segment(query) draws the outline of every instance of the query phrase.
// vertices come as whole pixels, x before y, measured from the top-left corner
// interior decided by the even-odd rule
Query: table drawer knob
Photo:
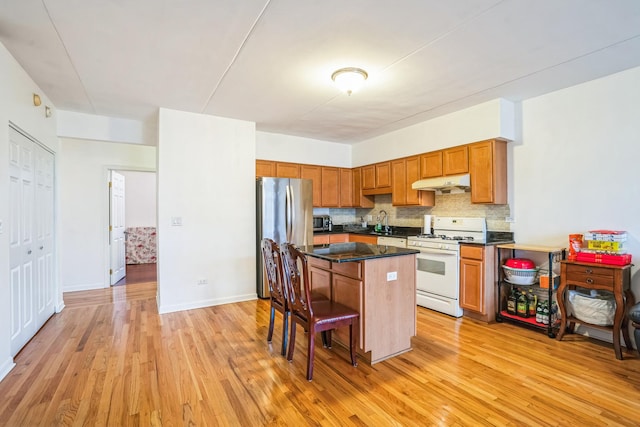
[[[593,282],[595,281],[591,278],[587,278],[586,281],[586,283],[591,284],[595,283]]]
[[[593,270],[589,268],[588,268],[584,271],[588,274],[592,274],[593,272]]]

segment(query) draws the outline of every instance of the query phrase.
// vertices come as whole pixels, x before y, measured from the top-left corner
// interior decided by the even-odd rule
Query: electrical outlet
[[[397,280],[397,272],[388,272],[387,275],[387,281],[392,281]]]
[[[200,286],[206,285],[208,284],[208,280],[206,279],[199,279],[197,283]]]
[[[367,221],[369,221],[369,222],[373,220],[373,216],[371,215],[367,215]]]
[[[515,221],[515,219],[514,218],[510,216],[511,217],[505,217],[505,222],[510,223],[514,223]]]

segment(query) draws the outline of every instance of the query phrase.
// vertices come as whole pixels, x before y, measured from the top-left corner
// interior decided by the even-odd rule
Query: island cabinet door
[[[354,333],[357,333],[358,347],[363,352],[368,351],[364,339],[364,318],[363,295],[363,281],[333,273],[332,278],[332,282],[333,300],[350,308],[357,310],[360,314],[360,318],[354,328]],[[335,338],[348,347],[349,339],[349,330],[347,326],[334,331]]]
[[[312,292],[321,294],[331,300],[331,273],[329,270],[331,262],[310,257],[308,258],[309,266],[309,271],[311,288]]]

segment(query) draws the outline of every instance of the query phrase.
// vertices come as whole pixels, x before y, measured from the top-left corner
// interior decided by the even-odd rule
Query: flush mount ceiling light
[[[347,67],[336,70],[331,77],[339,89],[345,92],[349,95],[358,90],[364,83],[368,76],[367,72],[361,68]]]

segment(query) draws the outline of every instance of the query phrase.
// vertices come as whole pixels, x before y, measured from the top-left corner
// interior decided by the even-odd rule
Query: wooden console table
[[[620,266],[570,261],[566,260],[561,262],[561,279],[558,291],[558,304],[562,314],[561,324],[557,339],[561,340],[567,330],[567,321],[569,321],[569,332],[574,333],[575,323],[579,323],[603,330],[612,331],[614,350],[617,359],[623,360],[620,344],[620,330],[622,332],[627,350],[632,349],[628,327],[627,308],[635,304],[634,296],[630,289],[631,282],[630,277],[631,265]],[[565,293],[567,289],[575,289],[576,287],[609,291],[614,294],[616,306],[613,326],[603,326],[591,324],[566,314]]]

